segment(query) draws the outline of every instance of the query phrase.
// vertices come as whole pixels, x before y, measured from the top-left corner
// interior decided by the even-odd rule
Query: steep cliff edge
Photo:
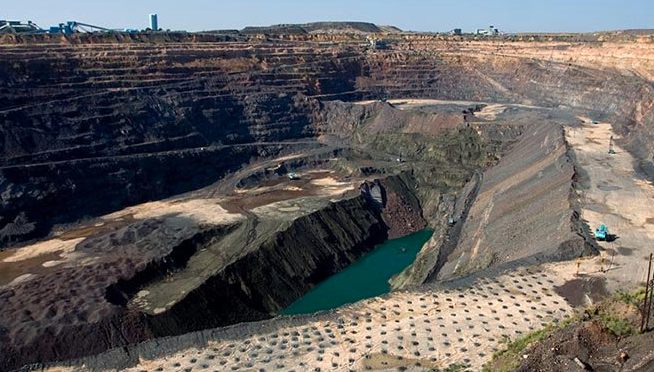
[[[579,218],[579,211],[575,210],[574,189],[575,166],[568,153],[568,149],[561,127],[547,123],[541,123],[528,128],[522,138],[500,162],[497,166],[484,172],[474,200],[460,222],[461,226],[456,245],[452,250],[446,249],[439,253],[445,256],[432,279],[445,280],[463,276],[493,266],[500,266],[512,262],[540,262],[565,260],[590,254],[597,253],[596,247],[584,230],[583,224]]]
[[[159,336],[178,334],[201,329],[267,318],[291,303],[317,283],[348,265],[386,238],[388,229],[378,210],[361,195],[334,203],[320,201],[314,212],[289,220],[271,220],[262,214],[257,224],[245,221],[232,225],[209,227],[171,217],[161,221],[148,220],[128,226],[119,231],[120,240],[112,236],[97,236],[78,245],[77,254],[86,256],[85,263],[58,264],[60,268],[38,274],[42,282],[49,282],[52,286],[45,295],[36,296],[31,293],[43,289],[35,279],[0,288],[4,316],[0,323],[0,340],[3,346],[0,368],[9,370],[34,362],[53,361],[97,353],[110,348]],[[236,254],[222,263],[216,262],[202,275],[199,266],[209,258],[216,254],[214,260]],[[79,282],[78,289],[70,291],[60,280]],[[94,260],[93,250],[97,254],[104,241],[110,245]],[[253,233],[259,237],[250,243],[247,236]],[[243,248],[223,246],[242,242]],[[71,341],[82,336],[86,340],[82,343]],[[186,276],[193,277],[195,284],[189,284]],[[138,249],[128,247],[139,240]],[[158,304],[156,299],[164,297],[164,304]],[[124,252],[118,257],[111,252]]]
[[[326,183],[334,180],[320,175],[305,184],[288,182],[295,188],[309,190],[309,184],[316,182],[315,195],[306,192],[278,201],[271,199],[274,192],[265,193],[266,187],[240,191],[253,204],[241,204],[241,198],[202,198],[206,190],[170,200],[143,204],[104,217],[90,226],[68,231],[58,238],[0,254],[0,271],[18,264],[25,269],[24,275],[12,269],[0,276],[0,299],[6,317],[0,319],[0,341],[5,351],[0,358],[0,366],[3,370],[17,368],[25,364],[74,358],[161,336],[177,335],[198,330],[270,318],[296,300],[321,281],[346,267],[392,235],[399,236],[417,231],[425,226],[420,204],[415,195],[415,181],[406,173],[365,182],[356,180],[337,183],[337,190]],[[363,192],[357,186],[374,184],[374,193]],[[241,213],[228,212],[237,205]],[[84,336],[84,344],[73,340]]]
[[[422,247],[413,263],[390,280],[391,287],[395,290],[420,285],[432,280],[446,261],[448,253],[456,247],[459,239],[465,218],[477,194],[481,179],[480,174],[475,174],[473,178],[461,189],[458,195],[443,195],[438,201],[438,209],[430,225],[435,230],[432,236]],[[452,217],[452,222],[448,221]]]
[[[186,293],[183,298],[159,314],[155,312],[147,317],[148,328],[157,336],[180,334],[197,330],[268,318],[286,307],[321,281],[341,270],[387,238],[387,228],[378,212],[364,197],[360,196],[334,203],[330,203],[323,208],[291,222],[258,220],[257,234],[266,238],[260,243],[256,240],[257,247],[245,248],[246,253],[204,280],[200,285]],[[274,223],[276,229],[280,229],[280,224],[285,225],[279,232],[267,233]],[[139,290],[151,291],[158,286],[151,284]],[[225,251],[223,247],[207,247],[208,250]],[[174,284],[168,284],[168,291],[178,291]],[[177,273],[174,280],[185,274]],[[130,283],[126,286],[134,286],[138,283]],[[235,241],[228,237],[229,242]],[[236,239],[243,239],[242,235]]]

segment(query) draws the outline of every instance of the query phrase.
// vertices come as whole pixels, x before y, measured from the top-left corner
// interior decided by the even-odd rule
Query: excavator
[[[606,241],[608,239],[609,235],[609,231],[605,224],[601,224],[595,231],[594,235],[596,239],[602,241],[602,240]]]

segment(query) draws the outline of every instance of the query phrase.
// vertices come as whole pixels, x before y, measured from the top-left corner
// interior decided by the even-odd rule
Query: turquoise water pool
[[[332,276],[319,284],[309,292],[280,313],[285,315],[298,314],[306,314],[335,308],[345,304],[380,295],[389,292],[390,288],[388,282],[391,277],[400,272],[414,261],[417,254],[426,241],[430,238],[433,232],[432,230],[423,230],[401,238],[389,240],[379,246],[339,273]]]

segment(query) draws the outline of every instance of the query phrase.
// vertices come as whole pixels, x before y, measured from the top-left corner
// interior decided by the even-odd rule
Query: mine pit
[[[644,281],[654,230],[654,191],[651,160],[654,117],[651,109],[654,43],[629,34],[497,35],[497,39],[384,31],[386,49],[370,49],[362,31],[349,24],[357,32],[308,32],[288,35],[274,27],[264,29],[272,34],[71,34],[56,40],[47,35],[0,35],[0,193],[2,204],[0,216],[0,370],[19,370],[28,364],[44,370],[190,371],[195,370],[324,371],[483,369],[507,343],[571,320],[587,306]],[[605,223],[614,239],[596,240],[593,231]]]

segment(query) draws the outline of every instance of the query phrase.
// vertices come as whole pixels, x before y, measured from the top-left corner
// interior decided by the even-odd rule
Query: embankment
[[[570,155],[560,126],[543,123],[526,129],[521,139],[496,166],[484,172],[482,177],[467,186],[469,192],[463,192],[458,204],[464,206],[457,209],[454,215],[456,222],[448,231],[437,234],[426,244],[410,272],[412,276],[405,284],[418,284],[426,281],[447,280],[467,275],[491,267],[499,267],[514,262],[531,263],[565,260],[598,252],[579,217],[574,191],[575,167]]]

